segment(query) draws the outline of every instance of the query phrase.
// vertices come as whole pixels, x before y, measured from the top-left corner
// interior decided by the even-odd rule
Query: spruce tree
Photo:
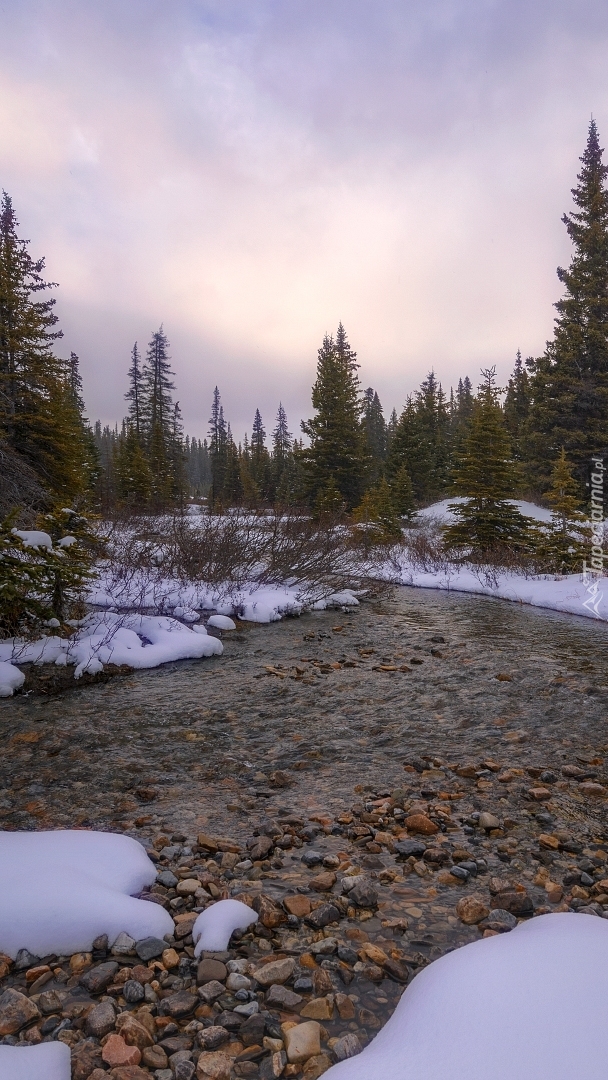
[[[149,343],[143,375],[144,405],[142,412],[147,453],[152,479],[152,501],[154,509],[162,509],[173,495],[173,452],[174,406],[171,393],[174,387],[168,352],[168,341],[162,326],[154,333]]]
[[[369,462],[369,480],[372,485],[376,484],[383,473],[387,449],[387,427],[378,393],[370,386],[363,394],[363,425],[367,446],[367,454]]]
[[[212,508],[220,508],[225,504],[228,455],[228,448],[227,427],[217,385],[214,390],[211,417],[209,421],[209,452],[211,472],[211,481],[209,493],[209,500]]]
[[[529,550],[531,542],[530,523],[509,500],[513,498],[516,481],[516,472],[503,414],[499,401],[499,391],[495,384],[495,368],[481,372],[484,379],[474,403],[469,432],[465,440],[463,450],[458,456],[453,476],[453,490],[456,495],[464,496],[465,502],[449,505],[457,520],[444,531],[446,546],[465,550],[473,561],[485,560],[502,556],[508,550]]]
[[[54,343],[64,335],[55,329],[58,320],[54,310],[55,299],[43,295],[56,284],[43,279],[44,259],[33,260],[28,250],[28,243],[18,236],[19,225],[9,195],[4,191],[0,206],[0,438],[30,466],[53,495],[68,501],[85,493],[90,477],[86,441],[81,421],[81,386],[71,384],[70,362],[64,363],[54,355]]]
[[[267,500],[271,484],[270,471],[270,457],[265,443],[266,435],[260,411],[256,409],[253,425],[250,448],[251,462],[250,469],[252,478],[258,491],[258,499]]]
[[[317,377],[312,390],[312,403],[317,415],[307,422],[302,422],[302,430],[310,438],[310,444],[305,453],[308,493],[314,505],[323,491],[322,501],[334,499],[333,492],[337,488],[341,499],[349,509],[357,504],[363,491],[366,466],[365,442],[361,421],[362,407],[354,353],[350,348],[343,328],[340,323],[337,341],[326,335],[318,352]]]
[[[142,439],[143,429],[144,397],[144,379],[137,342],[135,342],[131,352],[131,365],[128,372],[129,388],[125,396],[129,403],[128,417],[138,439]]]
[[[283,478],[292,458],[291,451],[292,436],[289,431],[286,413],[284,407],[279,402],[275,426],[272,433],[272,452],[270,492],[271,500],[276,502],[280,497],[284,502],[288,489],[283,482]]]
[[[560,573],[572,572],[581,568],[584,557],[584,542],[589,540],[590,533],[585,516],[581,509],[580,488],[573,475],[573,469],[563,448],[553,464],[550,480],[550,486],[546,493],[545,498],[552,510],[551,526],[543,528],[539,545],[539,555],[543,562],[545,569]]]
[[[394,475],[390,485],[392,503],[398,515],[409,520],[413,517],[415,510],[415,502],[412,481],[406,467],[402,465]]]
[[[528,472],[531,483],[543,491],[547,485],[552,463],[562,446],[574,464],[576,477],[583,492],[593,455],[604,456],[608,453],[608,191],[606,187],[608,168],[603,162],[596,123],[592,119],[576,188],[571,191],[577,210],[562,217],[575,251],[568,269],[558,268],[558,277],[564,288],[564,295],[555,305],[558,313],[553,340],[548,343],[545,355],[530,364],[532,404],[527,429]]]

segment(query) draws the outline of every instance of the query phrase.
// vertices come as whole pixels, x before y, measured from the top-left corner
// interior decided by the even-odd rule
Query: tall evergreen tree
[[[131,352],[131,365],[128,372],[129,388],[125,396],[129,403],[128,417],[138,439],[142,439],[144,424],[144,379],[137,342],[135,342]]]
[[[450,462],[450,417],[444,393],[432,370],[420,386],[415,398],[409,397],[390,439],[390,447],[387,460],[387,474],[390,481],[403,466],[411,478],[415,497],[418,505],[425,505],[442,496],[447,486]]]
[[[143,411],[144,427],[148,457],[152,478],[152,498],[155,508],[161,508],[173,495],[173,462],[174,406],[171,393],[174,386],[168,352],[168,340],[161,325],[158,331],[154,332],[149,343],[143,377],[145,406]]]
[[[589,125],[588,138],[577,185],[572,191],[576,210],[562,218],[574,247],[574,254],[568,269],[558,268],[558,277],[564,288],[564,295],[555,306],[558,312],[553,340],[548,343],[545,355],[530,364],[532,403],[527,430],[527,439],[530,479],[542,488],[547,485],[552,462],[563,447],[574,465],[581,490],[588,477],[591,456],[608,454],[608,192],[606,185],[608,167],[603,164],[596,123],[593,119]]]
[[[499,401],[499,391],[495,384],[495,368],[481,372],[484,380],[475,401],[468,435],[454,470],[453,490],[456,495],[464,496],[464,502],[449,505],[457,520],[444,531],[446,545],[468,550],[469,556],[474,560],[490,558],[497,552],[513,549],[525,550],[530,544],[529,522],[512,503],[516,481],[516,473],[503,413]]]
[[[504,407],[505,422],[508,430],[515,460],[521,461],[524,457],[525,453],[524,445],[526,428],[530,411],[530,389],[528,372],[522,360],[520,349],[518,350],[513,372],[509,380],[506,393]]]
[[[48,489],[63,499],[70,499],[85,492],[89,477],[85,466],[79,404],[70,385],[70,368],[54,355],[54,343],[63,335],[56,327],[58,320],[54,310],[55,300],[44,295],[56,285],[43,279],[44,259],[34,260],[29,253],[28,242],[18,236],[19,225],[9,195],[4,191],[0,205],[0,437],[33,468]]]
[[[328,498],[335,502],[334,487],[348,508],[358,504],[363,490],[366,467],[365,443],[361,420],[362,406],[354,353],[350,348],[343,328],[340,323],[337,343],[327,334],[318,352],[317,377],[312,390],[312,403],[317,416],[302,424],[302,430],[311,440],[305,454],[308,492],[313,503],[317,503],[320,493],[331,488]]]
[[[387,427],[384,417],[381,403],[378,394],[373,388],[369,387],[365,391],[363,397],[363,425],[367,446],[367,453],[369,461],[369,478],[372,485],[376,484],[383,473],[387,450]]]
[[[266,502],[271,484],[270,471],[270,457],[266,445],[266,434],[260,412],[256,409],[253,425],[250,448],[251,462],[251,475],[257,488],[259,498]]]
[[[209,421],[209,452],[211,469],[210,502],[211,507],[221,506],[225,503],[228,459],[228,432],[218,387],[214,388],[211,417]]]

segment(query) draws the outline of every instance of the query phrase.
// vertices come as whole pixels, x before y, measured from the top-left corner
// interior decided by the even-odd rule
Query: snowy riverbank
[[[218,637],[207,633],[210,612],[244,621],[265,624],[312,610],[355,608],[359,603],[356,591],[344,590],[313,599],[307,582],[291,582],[281,585],[248,584],[231,587],[228,582],[212,587],[188,584],[158,574],[151,580],[143,573],[135,574],[118,584],[102,566],[99,576],[89,590],[88,601],[96,609],[78,624],[69,639],[52,634],[30,643],[12,639],[0,642],[0,696],[10,696],[24,684],[20,663],[73,665],[75,678],[101,671],[106,664],[123,665],[136,669],[151,668],[172,661],[222,655],[222,644]],[[395,585],[471,593],[608,622],[608,578],[581,573],[564,576],[534,575],[443,563],[439,568],[422,567],[414,562],[406,546],[393,548],[388,559],[365,569],[369,576]],[[416,526],[435,531],[453,519],[447,499],[418,512]],[[544,525],[550,520],[550,511],[527,502],[516,503],[522,513]]]

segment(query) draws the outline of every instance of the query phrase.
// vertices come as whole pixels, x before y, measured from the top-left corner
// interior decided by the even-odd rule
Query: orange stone
[[[300,918],[305,917],[311,913],[311,903],[309,898],[303,895],[299,894],[292,896],[288,896],[283,899],[283,905],[289,914]]]
[[[141,1052],[137,1046],[133,1045],[128,1045],[122,1037],[117,1034],[110,1034],[102,1050],[102,1060],[112,1068],[122,1066],[138,1066],[141,1060]]]
[[[404,823],[409,833],[416,833],[424,835],[431,835],[439,832],[439,826],[432,821],[425,814],[419,813],[415,813],[406,818]]]

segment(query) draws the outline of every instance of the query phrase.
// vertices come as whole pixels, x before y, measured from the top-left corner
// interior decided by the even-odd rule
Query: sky
[[[127,0],[0,0],[0,187],[9,191],[33,256],[45,255],[48,277],[59,283],[56,308],[64,334],[60,349],[80,355],[88,415],[111,424],[123,417],[129,352],[136,339],[142,351],[161,322],[170,340],[177,395],[189,434],[204,436],[216,383],[236,437],[241,438],[258,406],[269,431],[281,399],[293,433],[311,412],[310,392],[320,341],[342,321],[360,362],[361,384],[377,389],[388,416],[433,368],[446,389],[467,373],[476,384],[481,368],[496,365],[500,383],[506,383],[517,350],[537,356],[550,336],[560,287],[555,270],[570,259],[570,245],[561,218],[568,209],[591,114],[608,141],[608,5],[589,0]]]

